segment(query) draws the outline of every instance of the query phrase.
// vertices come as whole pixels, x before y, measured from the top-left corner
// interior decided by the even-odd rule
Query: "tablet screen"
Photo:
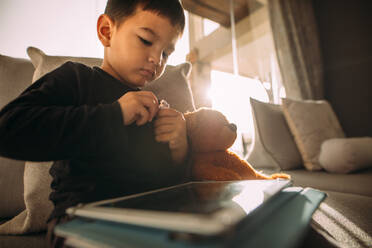
[[[196,182],[180,186],[135,197],[127,199],[115,201],[99,205],[99,207],[112,208],[118,208],[142,210],[146,210],[200,214],[213,214],[223,208],[241,208],[247,214],[267,200],[270,196],[284,187],[288,182],[284,181],[270,180],[248,180],[250,181]]]
[[[206,236],[222,234],[263,204],[270,198],[282,189],[291,184],[290,180],[262,180],[191,182],[162,189],[119,198],[105,200],[74,207],[67,209],[67,213],[71,215],[102,220],[106,221],[165,229],[183,233],[192,233],[198,235]]]

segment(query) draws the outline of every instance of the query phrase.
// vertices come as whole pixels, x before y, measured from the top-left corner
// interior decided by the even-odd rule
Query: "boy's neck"
[[[139,88],[133,86],[125,80],[120,77],[118,73],[116,73],[114,69],[112,67],[104,58],[102,63],[100,67],[102,70],[112,77],[117,80],[122,84],[130,88],[135,90],[139,90]]]

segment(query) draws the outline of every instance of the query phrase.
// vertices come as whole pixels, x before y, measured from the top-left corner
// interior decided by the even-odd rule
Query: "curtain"
[[[282,82],[285,88],[287,97],[294,99],[323,99],[324,95],[323,82],[323,70],[321,54],[317,28],[312,5],[312,0],[268,0],[268,9],[269,15],[277,58],[282,78]]]
[[[269,15],[268,7],[266,3],[261,2],[257,0],[246,0],[247,4],[247,11],[249,14],[245,21],[248,27],[247,27],[245,36],[238,40],[239,58],[239,65],[242,69],[242,74],[248,77],[253,78],[260,82],[265,90],[270,103],[279,104],[281,103],[280,97],[283,97],[282,88],[283,86],[276,55]],[[256,99],[261,100],[259,98],[253,97]]]

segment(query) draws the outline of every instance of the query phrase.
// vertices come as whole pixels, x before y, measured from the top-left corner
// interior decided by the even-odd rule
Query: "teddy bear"
[[[201,108],[193,112],[189,112],[185,114],[187,132],[191,151],[192,166],[191,169],[191,175],[194,180],[215,180],[219,181],[230,180],[274,179],[279,178],[290,179],[289,175],[282,173],[278,173],[270,175],[265,175],[257,171],[246,161],[242,159],[235,153],[229,150],[237,136],[237,128],[235,124],[229,122],[225,116],[219,111],[209,108]]]

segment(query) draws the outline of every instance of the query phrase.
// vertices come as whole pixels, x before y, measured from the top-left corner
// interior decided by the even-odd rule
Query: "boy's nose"
[[[154,57],[150,56],[149,61],[149,62],[153,64],[158,65],[160,60],[155,59]]]
[[[160,63],[162,59],[162,58],[161,54],[157,55],[159,54],[151,54],[149,57],[149,62],[155,64],[156,66],[160,65]]]

